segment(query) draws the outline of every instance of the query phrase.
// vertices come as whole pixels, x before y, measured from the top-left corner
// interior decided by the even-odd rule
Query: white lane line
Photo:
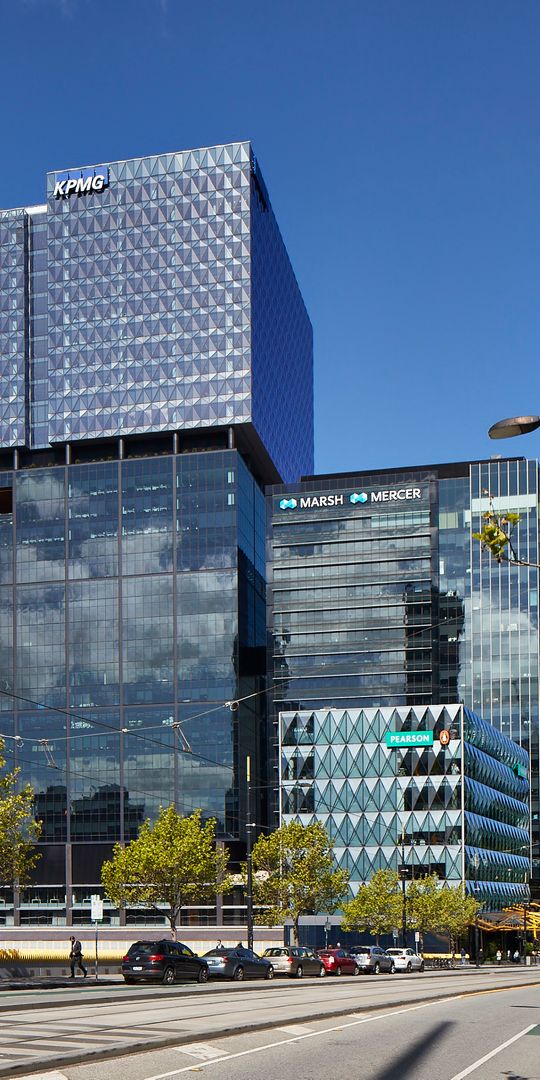
[[[68,1077],[64,1074],[57,1071],[51,1071],[44,1073],[34,1073],[19,1077],[18,1080],[68,1080]]]
[[[209,1061],[215,1058],[221,1058],[227,1053],[224,1049],[204,1043],[193,1043],[183,1045],[178,1048],[181,1053],[198,1058],[205,1059]]]
[[[301,1035],[308,1034],[313,1032],[313,1028],[300,1024],[291,1024],[293,1025],[280,1026],[275,1030],[282,1032],[286,1034],[297,1035]]]
[[[450,1079],[453,1080],[462,1080],[473,1072],[482,1065],[491,1059],[503,1050],[521,1038],[534,1028],[537,1024],[531,1024],[520,1032],[500,1045],[465,1069]]]
[[[352,1023],[341,1023],[325,1029],[314,1031],[288,1039],[276,1041],[243,1051],[225,1055],[212,1061],[200,1062],[198,1068],[202,1069],[214,1064],[247,1056],[285,1045],[355,1027],[359,1025],[393,1017],[410,1012],[432,1007],[460,1000],[462,995],[458,994],[445,998],[441,998],[421,1004],[393,1010],[387,1013],[367,1016]],[[168,1078],[192,1071],[193,1065],[146,1077],[143,1080],[168,1080]],[[244,1036],[251,1032],[244,1032]],[[182,1050],[181,1045],[177,1049]]]

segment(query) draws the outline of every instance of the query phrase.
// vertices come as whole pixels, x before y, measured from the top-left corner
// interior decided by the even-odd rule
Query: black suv
[[[149,941],[139,941],[134,943],[123,958],[121,971],[126,983],[131,984],[141,981],[159,981],[166,985],[171,985],[178,979],[194,980],[200,983],[206,983],[208,979],[208,966],[205,960],[200,958],[185,944],[164,939]]]

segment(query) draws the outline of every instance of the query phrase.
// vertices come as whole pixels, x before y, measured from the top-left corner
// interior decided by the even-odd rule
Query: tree
[[[0,885],[23,885],[28,882],[31,871],[40,857],[34,846],[41,835],[41,822],[35,820],[33,809],[34,803],[34,791],[29,783],[18,791],[20,769],[17,768],[0,777]],[[6,764],[3,756],[4,742],[0,738],[0,771]]]
[[[495,512],[493,498],[489,495],[490,509],[483,514],[481,532],[472,534],[473,538],[479,541],[483,550],[488,551],[496,562],[500,563],[505,562],[522,566],[539,567],[538,563],[525,560],[519,557],[515,549],[512,539],[514,531],[520,520],[519,513],[504,511],[506,512]]]
[[[410,925],[423,935],[428,932],[449,936],[452,952],[456,941],[474,922],[481,905],[474,898],[467,895],[461,883],[454,886],[442,886],[436,875],[431,875],[425,878],[411,882],[407,894],[407,905]]]
[[[254,846],[252,854],[254,870],[253,883],[254,903],[264,910],[256,912],[256,922],[275,926],[287,919],[292,919],[294,939],[298,944],[299,919],[303,914],[332,913],[338,908],[347,891],[349,876],[347,871],[335,868],[331,842],[322,824],[318,822],[305,826],[297,822],[290,822],[267,836],[260,836]]]
[[[344,906],[344,916],[341,926],[346,931],[366,931],[375,936],[378,944],[380,935],[390,933],[393,928],[401,925],[403,900],[398,872],[391,870],[378,870],[373,876],[370,882],[360,887],[356,896]]]
[[[138,837],[123,848],[119,843],[114,846],[112,859],[105,862],[102,868],[102,882],[107,895],[116,905],[143,904],[169,919],[172,935],[176,940],[176,929],[182,907],[188,904],[212,903],[217,892],[224,891],[229,887],[226,873],[229,855],[227,848],[215,846],[215,819],[203,823],[200,809],[186,817],[181,817],[173,806],[161,808],[154,826],[147,820],[142,826]]]

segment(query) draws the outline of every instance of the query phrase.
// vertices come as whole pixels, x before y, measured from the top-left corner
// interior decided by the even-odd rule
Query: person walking
[[[498,949],[496,953],[496,957],[497,965],[500,966],[502,958],[502,954],[500,949]]]
[[[461,959],[461,966],[465,966],[466,962],[466,952],[464,948],[462,948],[460,953]]]
[[[75,969],[77,966],[82,973],[85,979],[87,976],[87,971],[82,962],[82,946],[80,941],[73,934],[70,938],[71,947],[69,956],[71,973],[70,978],[75,979]]]

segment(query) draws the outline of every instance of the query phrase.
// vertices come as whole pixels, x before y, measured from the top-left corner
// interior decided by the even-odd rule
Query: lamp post
[[[252,861],[252,829],[254,824],[251,820],[251,759],[249,754],[246,758],[246,781],[247,787],[246,810],[246,853],[247,875],[246,912],[247,935],[248,949],[253,950],[253,884]]]
[[[540,417],[536,416],[518,416],[501,420],[492,425],[489,429],[488,434],[491,439],[495,439],[509,438],[532,432],[540,427]]]
[[[476,912],[475,919],[475,932],[474,936],[475,944],[475,964],[478,969],[479,965],[479,939],[478,916],[478,912]],[[472,864],[475,870],[474,887],[475,899],[477,898],[478,888],[478,871],[480,859],[479,858],[478,852],[475,852],[472,858]]]
[[[407,947],[406,935],[407,913],[406,882],[405,849],[405,827],[403,825],[401,837],[401,863],[400,872],[402,891],[402,936],[403,948]]]

